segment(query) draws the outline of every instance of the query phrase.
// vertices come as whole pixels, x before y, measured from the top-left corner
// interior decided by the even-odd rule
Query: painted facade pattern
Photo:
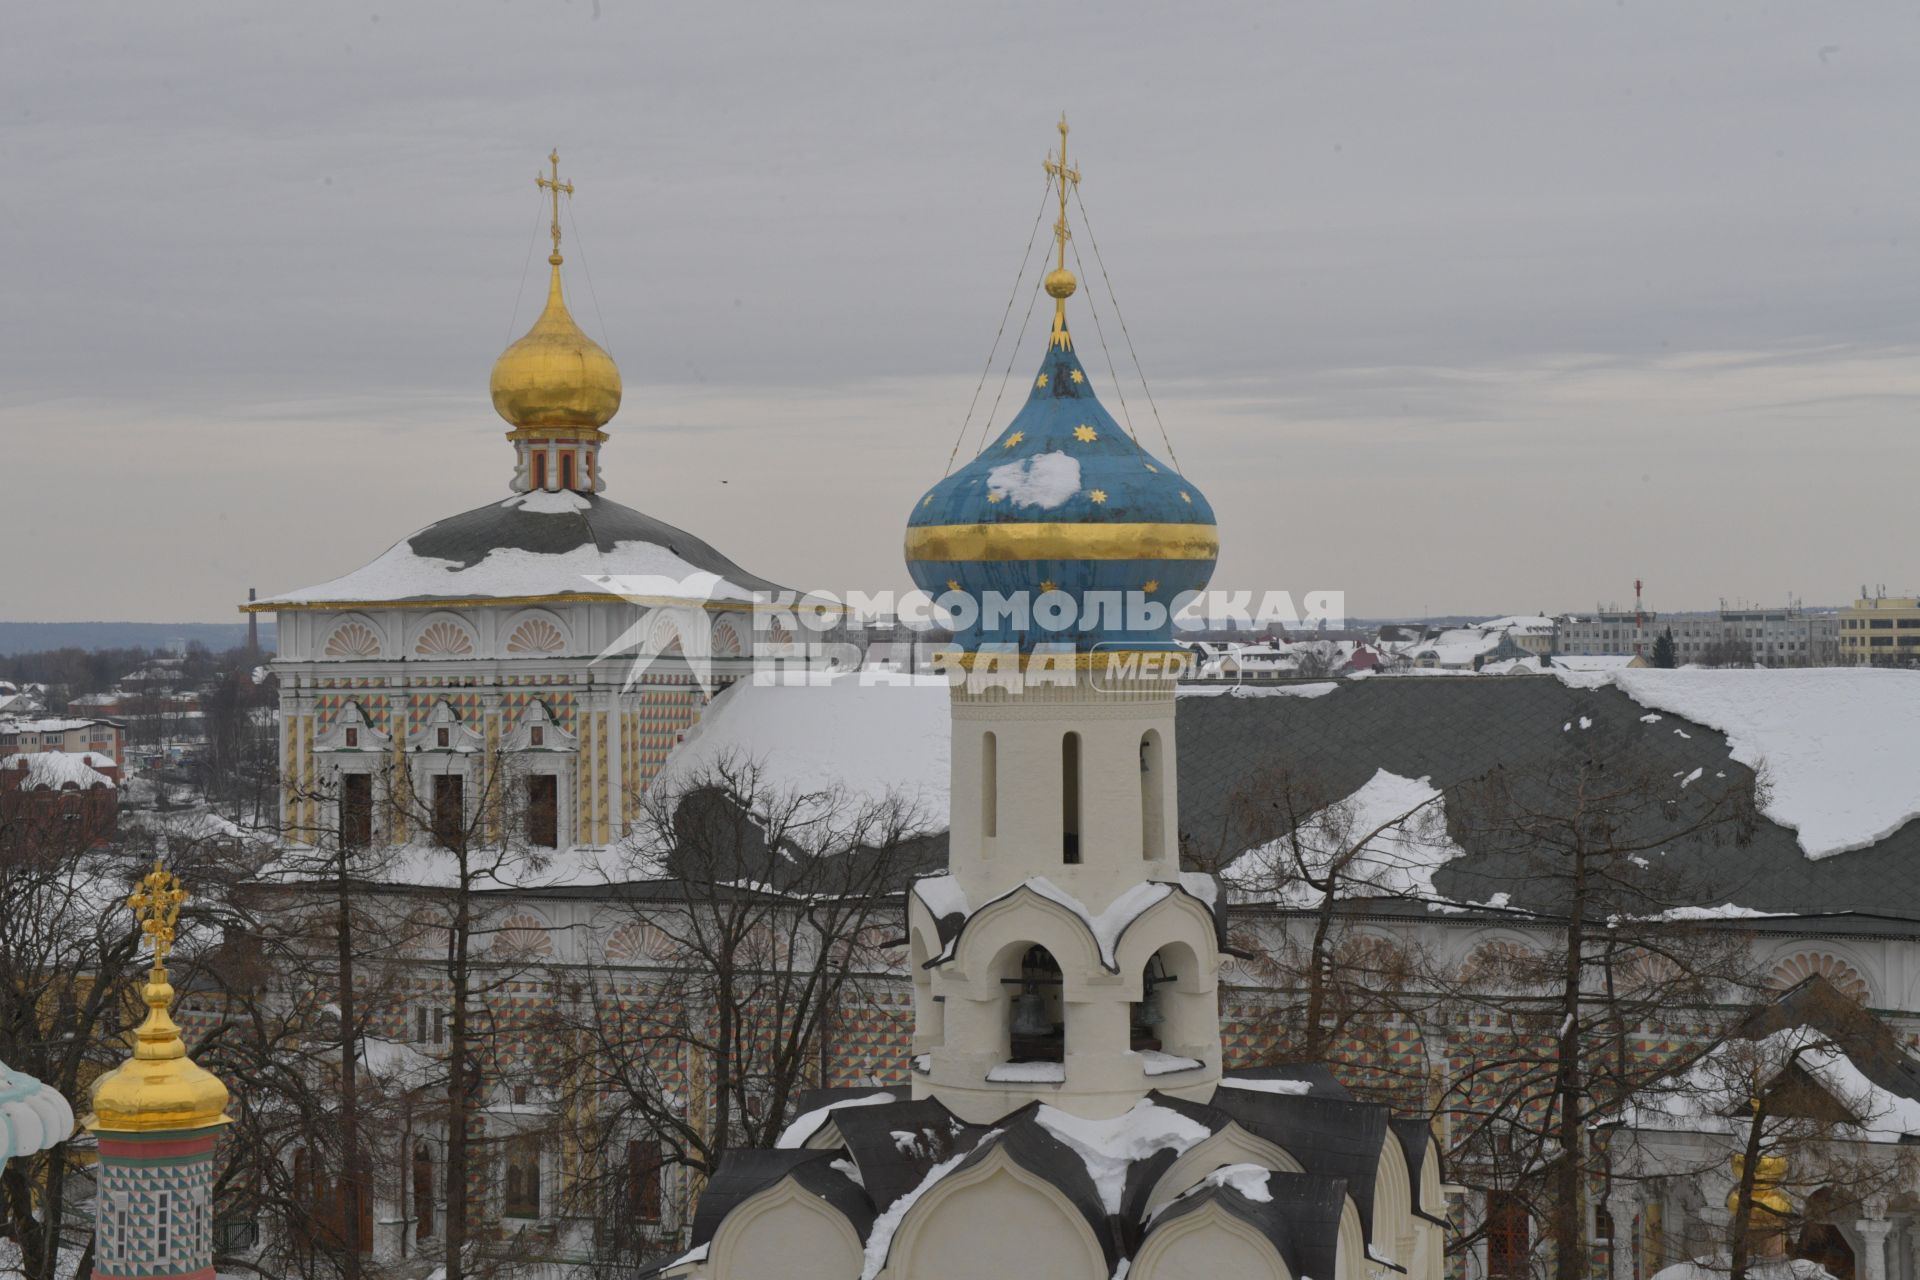
[[[101,1134],[96,1215],[97,1240],[94,1273],[104,1280],[120,1280],[212,1274],[211,1194],[217,1130],[184,1134],[158,1133],[136,1139]]]
[[[374,693],[355,695],[337,694],[318,694],[314,699],[314,712],[318,733],[323,735],[328,732],[349,703],[358,703],[366,717],[368,724],[381,733],[389,732],[390,711],[387,695]]]
[[[698,718],[697,690],[687,676],[660,677],[674,683],[645,683],[640,687],[636,720],[636,791],[645,787],[657,774],[681,736]]]

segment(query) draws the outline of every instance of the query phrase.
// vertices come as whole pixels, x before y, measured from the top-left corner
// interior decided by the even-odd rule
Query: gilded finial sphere
[[[1045,291],[1053,298],[1063,300],[1073,295],[1077,287],[1077,280],[1071,271],[1061,267],[1049,273],[1045,279]]]

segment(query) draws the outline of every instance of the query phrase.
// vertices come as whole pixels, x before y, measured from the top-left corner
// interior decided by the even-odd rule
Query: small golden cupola
[[[85,1119],[86,1126],[100,1136],[201,1130],[225,1125],[229,1092],[221,1080],[189,1059],[179,1028],[169,1015],[174,992],[164,965],[173,943],[181,903],[189,896],[175,876],[157,863],[128,901],[154,949],[153,962],[143,994],[148,1013],[137,1032],[133,1056],[97,1079],[92,1096],[93,1113]]]
[[[552,197],[550,284],[545,307],[528,332],[504,351],[493,366],[490,383],[493,406],[512,429],[506,435],[516,448],[517,463],[513,486],[515,492],[552,491],[599,492],[603,487],[598,460],[599,446],[608,438],[602,428],[618,411],[622,394],[621,376],[612,358],[580,329],[565,305],[561,277],[559,204],[561,195],[572,196],[573,183],[559,179],[557,151],[549,155],[552,175],[536,175],[537,186]]]

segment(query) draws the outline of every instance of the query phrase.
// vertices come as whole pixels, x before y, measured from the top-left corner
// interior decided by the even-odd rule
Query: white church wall
[[[708,1272],[719,1280],[755,1280],[776,1275],[786,1280],[850,1280],[861,1272],[865,1247],[846,1218],[788,1178],[742,1203],[725,1217],[708,1250]]]
[[[1129,1280],[1192,1280],[1196,1277],[1231,1277],[1235,1280],[1295,1280],[1271,1242],[1251,1225],[1218,1205],[1210,1204],[1150,1231],[1128,1271]]]
[[[1045,1275],[1050,1280],[1108,1280],[1104,1253],[1087,1222],[1057,1188],[996,1150],[972,1167],[943,1178],[916,1200],[899,1220],[880,1280],[976,1280],[989,1276]]]

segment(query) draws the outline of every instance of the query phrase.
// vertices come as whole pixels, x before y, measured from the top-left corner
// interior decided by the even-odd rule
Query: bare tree
[[[545,864],[552,852],[528,840],[521,771],[500,751],[417,750],[408,766],[390,767],[383,792],[386,836],[408,865],[407,880],[427,887],[411,895],[411,932],[439,941],[434,965],[446,1002],[445,1082],[445,1187],[444,1267],[446,1280],[465,1280],[475,1260],[471,1253],[479,1239],[469,1187],[483,1140],[479,1132],[494,1025],[486,1000],[518,976],[518,969],[487,963],[483,953],[492,930],[484,895],[516,887]]]
[[[1279,929],[1268,936],[1243,927],[1235,938],[1253,971],[1283,995],[1273,1014],[1286,1033],[1290,1055],[1319,1062],[1345,1040],[1372,1037],[1389,1018],[1417,1016],[1431,998],[1430,958],[1414,942],[1356,928],[1357,913],[1384,899],[1418,903],[1433,899],[1432,870],[1457,852],[1447,836],[1443,793],[1423,783],[1381,773],[1356,792],[1343,795],[1312,767],[1280,767],[1248,779],[1229,798],[1235,836],[1230,847],[1249,851],[1203,860],[1242,903],[1270,903],[1283,913]]]
[[[771,1146],[789,1121],[792,1100],[805,1087],[822,1083],[835,1018],[864,997],[868,980],[895,981],[894,946],[905,932],[902,889],[912,870],[930,860],[924,822],[912,806],[897,798],[866,799],[835,789],[812,791],[775,785],[753,761],[728,759],[646,793],[637,830],[611,869],[610,905],[631,918],[614,931],[637,941],[643,953],[627,964],[588,970],[586,988],[561,1007],[551,1041],[569,1049],[558,1075],[565,1081],[567,1114],[594,1117],[590,1130],[574,1134],[582,1149],[581,1209],[620,1229],[602,1232],[606,1253],[632,1261],[656,1242],[631,1228],[638,1216],[634,1199],[657,1195],[658,1165],[676,1165],[704,1177],[729,1147]]]
[[[1518,888],[1506,913],[1542,943],[1485,947],[1465,969],[1459,998],[1465,1006],[1505,1021],[1506,1037],[1451,1083],[1447,1104],[1464,1130],[1455,1168],[1465,1180],[1521,1197],[1545,1224],[1558,1280],[1582,1280],[1589,1265],[1588,1189],[1607,1180],[1606,1156],[1588,1141],[1588,1125],[1618,1099],[1658,1087],[1667,1064],[1632,1048],[1636,1030],[1663,1025],[1690,1037],[1733,997],[1753,988],[1748,939],[1697,907],[1728,886],[1711,886],[1689,869],[1692,859],[1667,853],[1750,839],[1757,809],[1756,787],[1750,782],[1673,773],[1671,762],[1595,727],[1535,768],[1497,768],[1457,789],[1448,814],[1453,831],[1498,869],[1499,882]]]

